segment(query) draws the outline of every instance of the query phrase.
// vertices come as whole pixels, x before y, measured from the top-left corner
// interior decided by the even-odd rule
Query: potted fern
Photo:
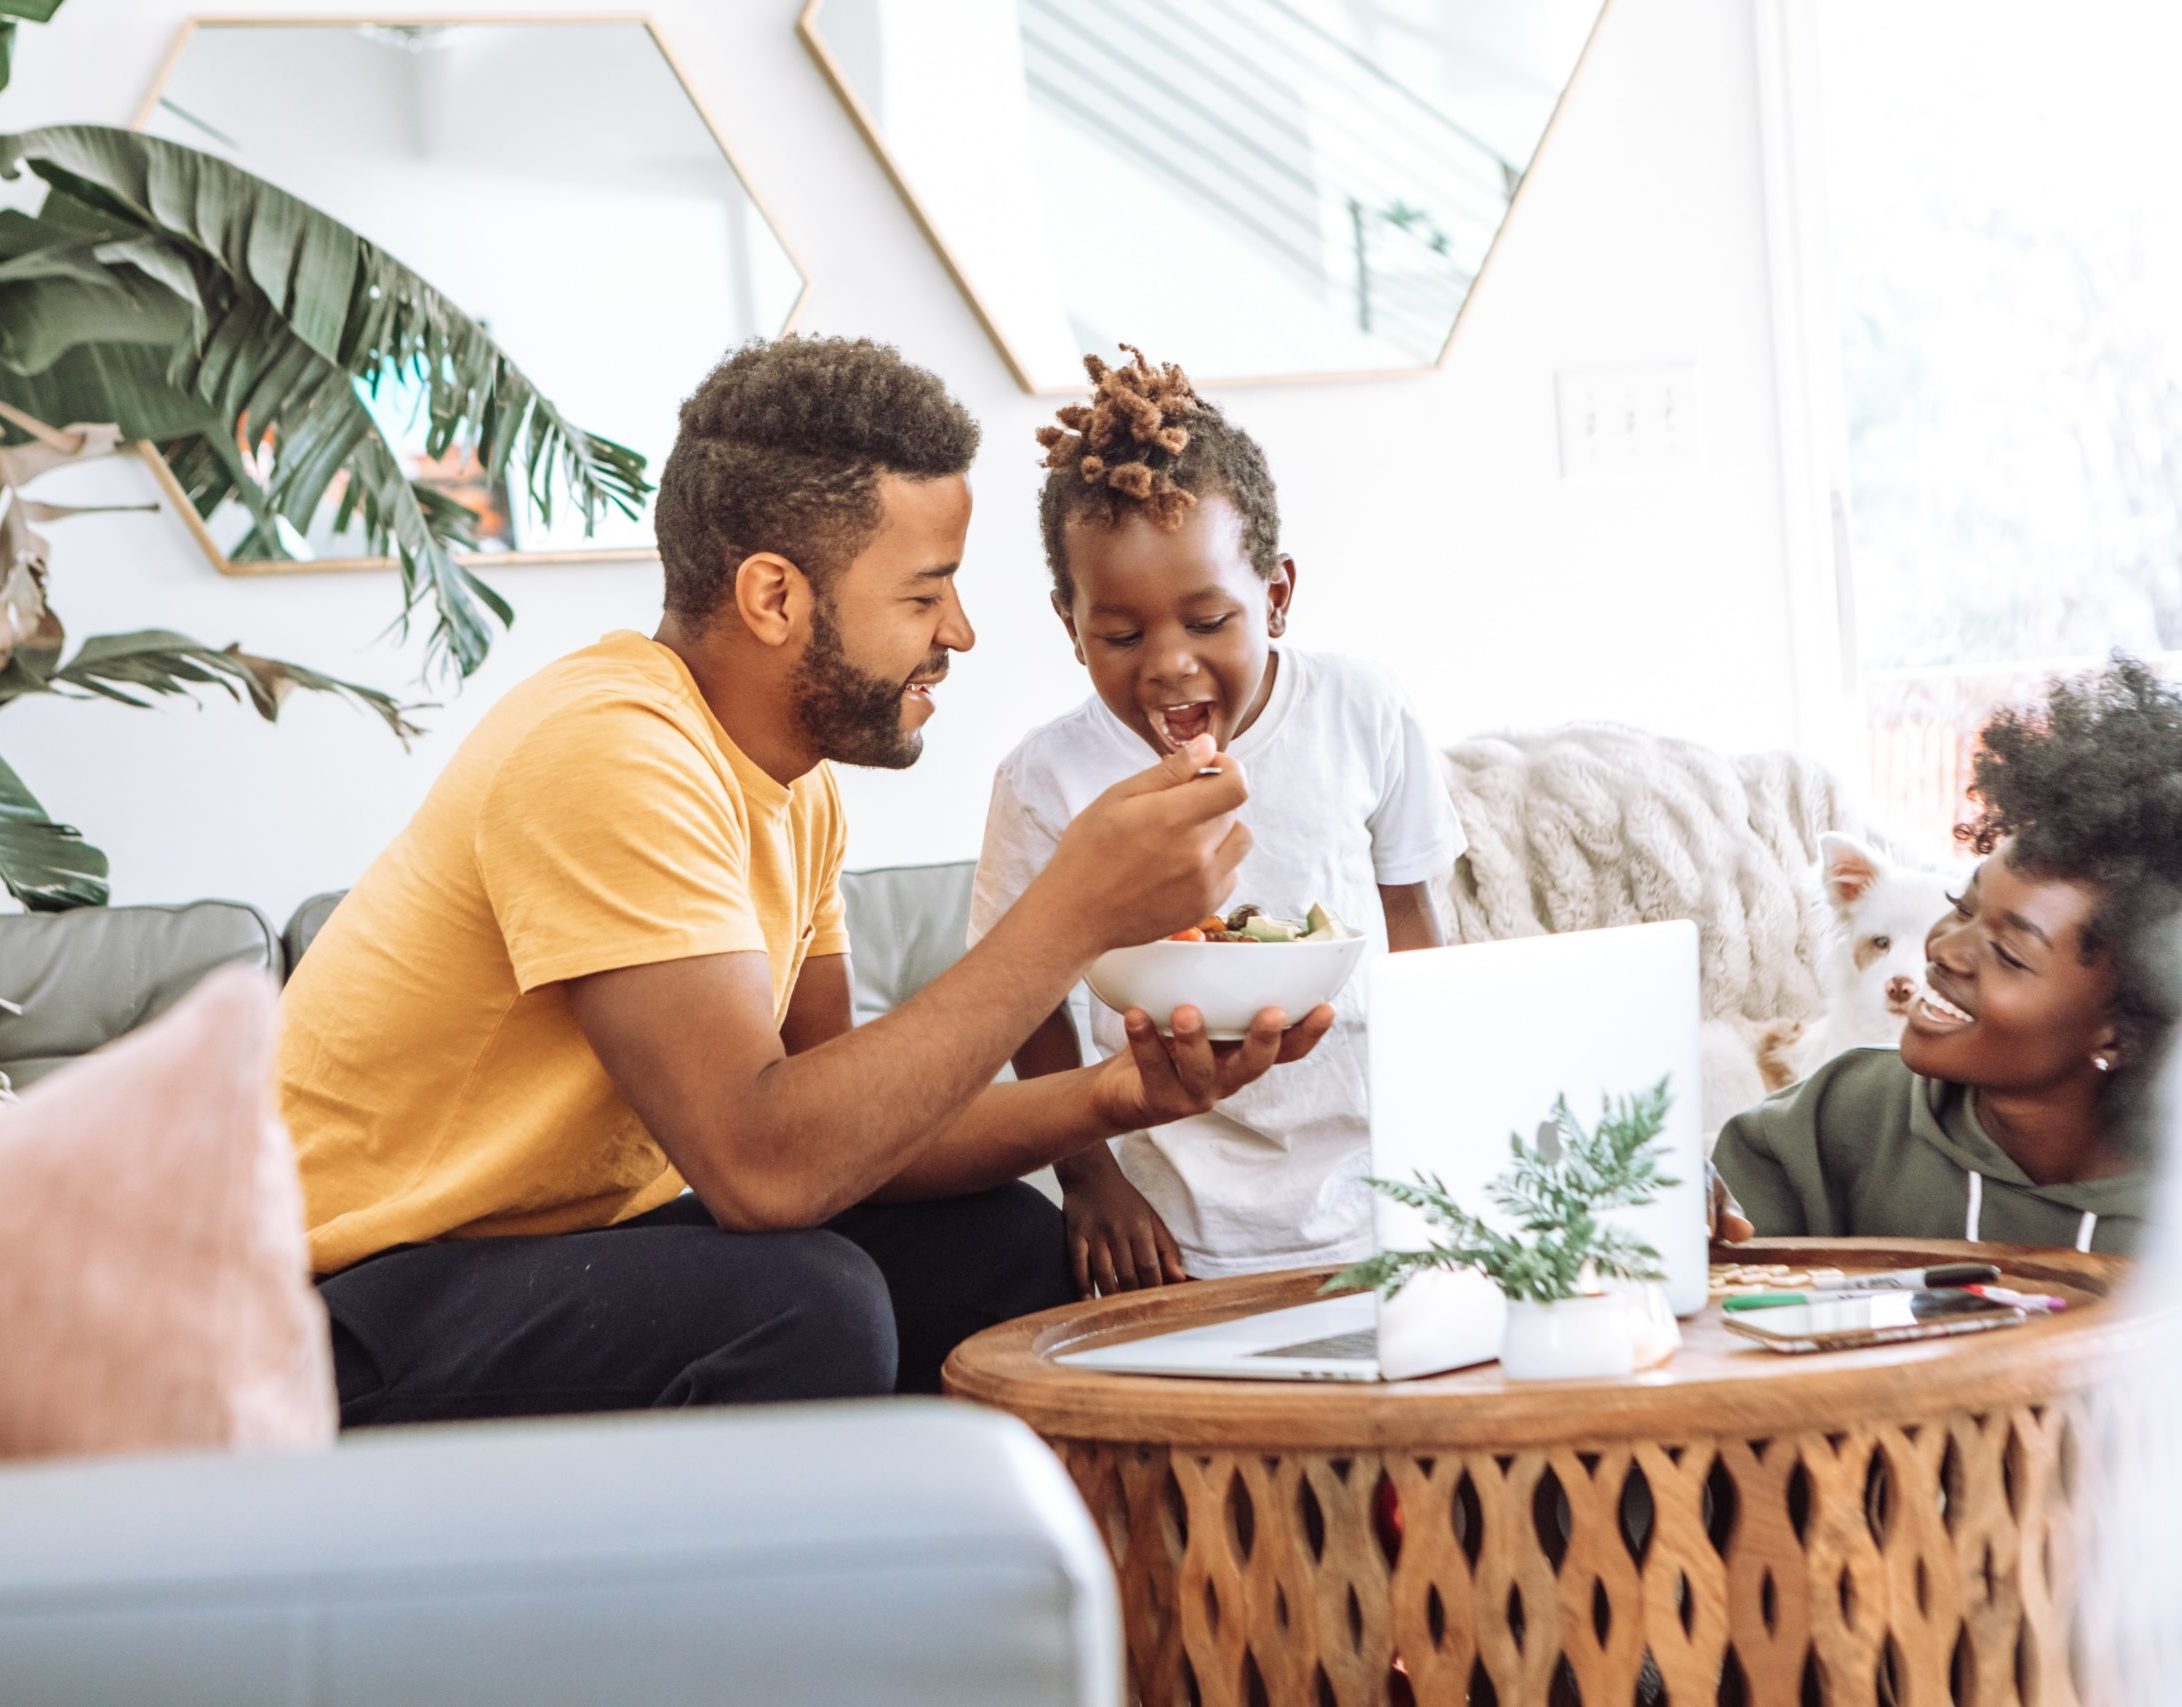
[[[1659,1252],[1603,1212],[1642,1205],[1680,1182],[1660,1172],[1659,1145],[1671,1100],[1665,1080],[1648,1090],[1625,1097],[1607,1097],[1597,1125],[1587,1131],[1562,1097],[1535,1142],[1510,1134],[1512,1165],[1486,1188],[1498,1216],[1491,1222],[1456,1203],[1440,1177],[1420,1173],[1413,1182],[1372,1179],[1371,1186],[1421,1213],[1436,1232],[1424,1249],[1384,1251],[1335,1275],[1326,1290],[1370,1287],[1391,1298],[1420,1273],[1435,1270],[1475,1270],[1496,1285],[1508,1304],[1501,1363],[1511,1380],[1624,1376],[1670,1356],[1680,1337],[1654,1285],[1664,1277]]]

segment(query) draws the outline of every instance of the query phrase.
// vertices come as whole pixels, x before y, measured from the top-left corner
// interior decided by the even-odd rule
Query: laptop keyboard
[[[1376,1328],[1353,1331],[1324,1337],[1283,1347],[1269,1348],[1253,1354],[1258,1357],[1308,1359],[1331,1358],[1375,1358],[1377,1346]]]

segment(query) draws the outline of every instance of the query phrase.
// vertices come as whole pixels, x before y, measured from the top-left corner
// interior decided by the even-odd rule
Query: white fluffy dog
[[[1827,1006],[1821,1018],[1809,1023],[1710,1022],[1704,1041],[1704,1113],[1708,1132],[1770,1092],[1799,1081],[1818,1066],[1851,1047],[1897,1045],[1909,1008],[1924,985],[1926,935],[1950,907],[1957,874],[1893,862],[1853,836],[1830,832],[1821,837],[1816,876],[1832,914],[1832,926],[1820,955],[1819,978]]]

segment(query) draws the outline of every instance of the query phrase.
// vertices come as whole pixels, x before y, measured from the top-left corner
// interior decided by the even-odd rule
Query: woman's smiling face
[[[1268,643],[1282,632],[1294,588],[1294,564],[1283,556],[1280,575],[1269,583],[1254,571],[1244,548],[1242,517],[1228,498],[1214,495],[1200,499],[1172,532],[1133,512],[1114,524],[1083,516],[1068,521],[1062,536],[1074,598],[1054,604],[1102,701],[1155,751],[1164,754],[1200,734],[1211,733],[1222,750],[1262,711],[1271,686]]]
[[[2113,1058],[2114,973],[2106,950],[2085,959],[2082,942],[2103,898],[2095,886],[2062,878],[2031,876],[2009,865],[2010,844],[2003,843],[1978,869],[1950,912],[1927,934],[1927,991],[1911,1008],[1899,1051],[1905,1064],[1922,1076],[1998,1091],[2028,1092],[2099,1079],[2094,1056]]]

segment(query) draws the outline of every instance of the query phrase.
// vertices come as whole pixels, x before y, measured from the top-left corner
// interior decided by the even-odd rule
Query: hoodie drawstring
[[[1964,1238],[1974,1242],[1980,1238],[1984,1177],[1974,1169],[1968,1172],[1968,1191]],[[2074,1248],[2080,1252],[2091,1252],[2098,1219],[2096,1212],[2086,1210],[2080,1218]]]

